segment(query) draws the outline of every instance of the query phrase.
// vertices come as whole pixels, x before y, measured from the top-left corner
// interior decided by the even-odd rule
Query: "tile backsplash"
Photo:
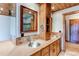
[[[20,45],[26,43],[27,43],[27,37],[19,37],[17,38],[16,39],[16,45]]]

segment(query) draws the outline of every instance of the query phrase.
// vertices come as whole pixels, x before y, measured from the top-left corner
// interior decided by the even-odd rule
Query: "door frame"
[[[66,23],[65,25],[66,21],[66,16],[79,13],[79,10],[75,10],[77,11],[74,11],[66,13],[63,14],[63,28],[64,32],[63,30],[64,34],[63,32],[64,40],[64,51],[66,51],[66,38],[67,40],[66,35]]]

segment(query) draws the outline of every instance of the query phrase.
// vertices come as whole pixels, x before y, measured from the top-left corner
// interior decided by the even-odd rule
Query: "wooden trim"
[[[65,45],[64,43],[65,48],[64,51],[66,50],[66,25],[65,27],[66,23],[65,25],[66,20],[66,16],[69,15],[75,14],[79,13],[79,10],[75,11],[74,11],[66,13],[63,14],[63,23],[64,35],[65,39],[64,40]]]
[[[61,4],[66,4],[64,3],[57,3],[58,4],[59,4],[61,5],[58,7],[58,9],[56,5],[55,9],[56,10],[52,10],[52,12],[55,12],[66,9],[67,8],[73,7],[79,5],[79,3],[76,3],[76,5],[71,5],[70,7],[70,4],[72,3],[67,3],[67,5],[66,6],[62,5]],[[55,2],[55,6],[56,4]],[[67,6],[68,4],[69,6]],[[73,2],[73,4],[74,4],[74,3]],[[61,9],[60,7],[61,6]]]
[[[20,5],[20,33],[25,32],[36,32],[38,29],[38,12],[27,7]],[[23,9],[23,8],[25,8],[33,12],[34,13],[36,13],[36,29],[35,30],[23,31],[23,24],[22,26],[23,22],[23,16],[22,18],[23,12],[22,13]]]
[[[31,9],[22,5],[19,5],[23,8],[27,8],[27,9],[32,11],[33,12],[38,12],[36,11]]]
[[[50,32],[52,32],[52,31],[53,26],[52,28],[53,24],[52,26],[53,21],[51,16],[50,18]]]
[[[36,52],[31,55],[32,56],[37,56],[34,54],[38,54],[36,53],[40,52],[40,55],[36,55],[38,56],[42,56],[42,51],[40,50]]]
[[[21,15],[24,13],[22,12],[21,11],[23,11],[23,9],[21,5],[20,7],[20,31],[21,33],[23,31],[22,27],[23,28],[22,24],[23,24],[22,16]]]
[[[74,11],[63,14],[63,15],[67,16],[68,15],[76,14],[79,13],[79,10],[75,11]]]
[[[78,23],[79,25],[79,19],[70,19],[69,22],[70,25],[74,24],[70,22],[74,21],[73,22],[76,24]]]

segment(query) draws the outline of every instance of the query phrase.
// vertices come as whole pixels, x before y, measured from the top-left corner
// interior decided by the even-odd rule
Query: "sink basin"
[[[41,44],[41,43],[34,41],[36,42],[32,42],[28,44],[28,48],[29,47],[35,48],[40,46]]]

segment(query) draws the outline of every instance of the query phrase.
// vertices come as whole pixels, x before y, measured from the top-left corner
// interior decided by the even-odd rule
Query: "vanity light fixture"
[[[11,17],[14,13],[14,10],[9,10],[9,14]]]
[[[3,11],[3,8],[0,8],[1,11]]]
[[[14,10],[11,10],[11,15],[15,14],[14,13]]]
[[[3,8],[0,8],[0,15],[3,11]]]
[[[12,9],[11,11],[12,15],[14,12]]]
[[[55,9],[54,4],[52,5],[52,9]]]
[[[29,14],[33,13],[29,11]]]
[[[53,9],[55,9],[54,5],[52,8]]]

